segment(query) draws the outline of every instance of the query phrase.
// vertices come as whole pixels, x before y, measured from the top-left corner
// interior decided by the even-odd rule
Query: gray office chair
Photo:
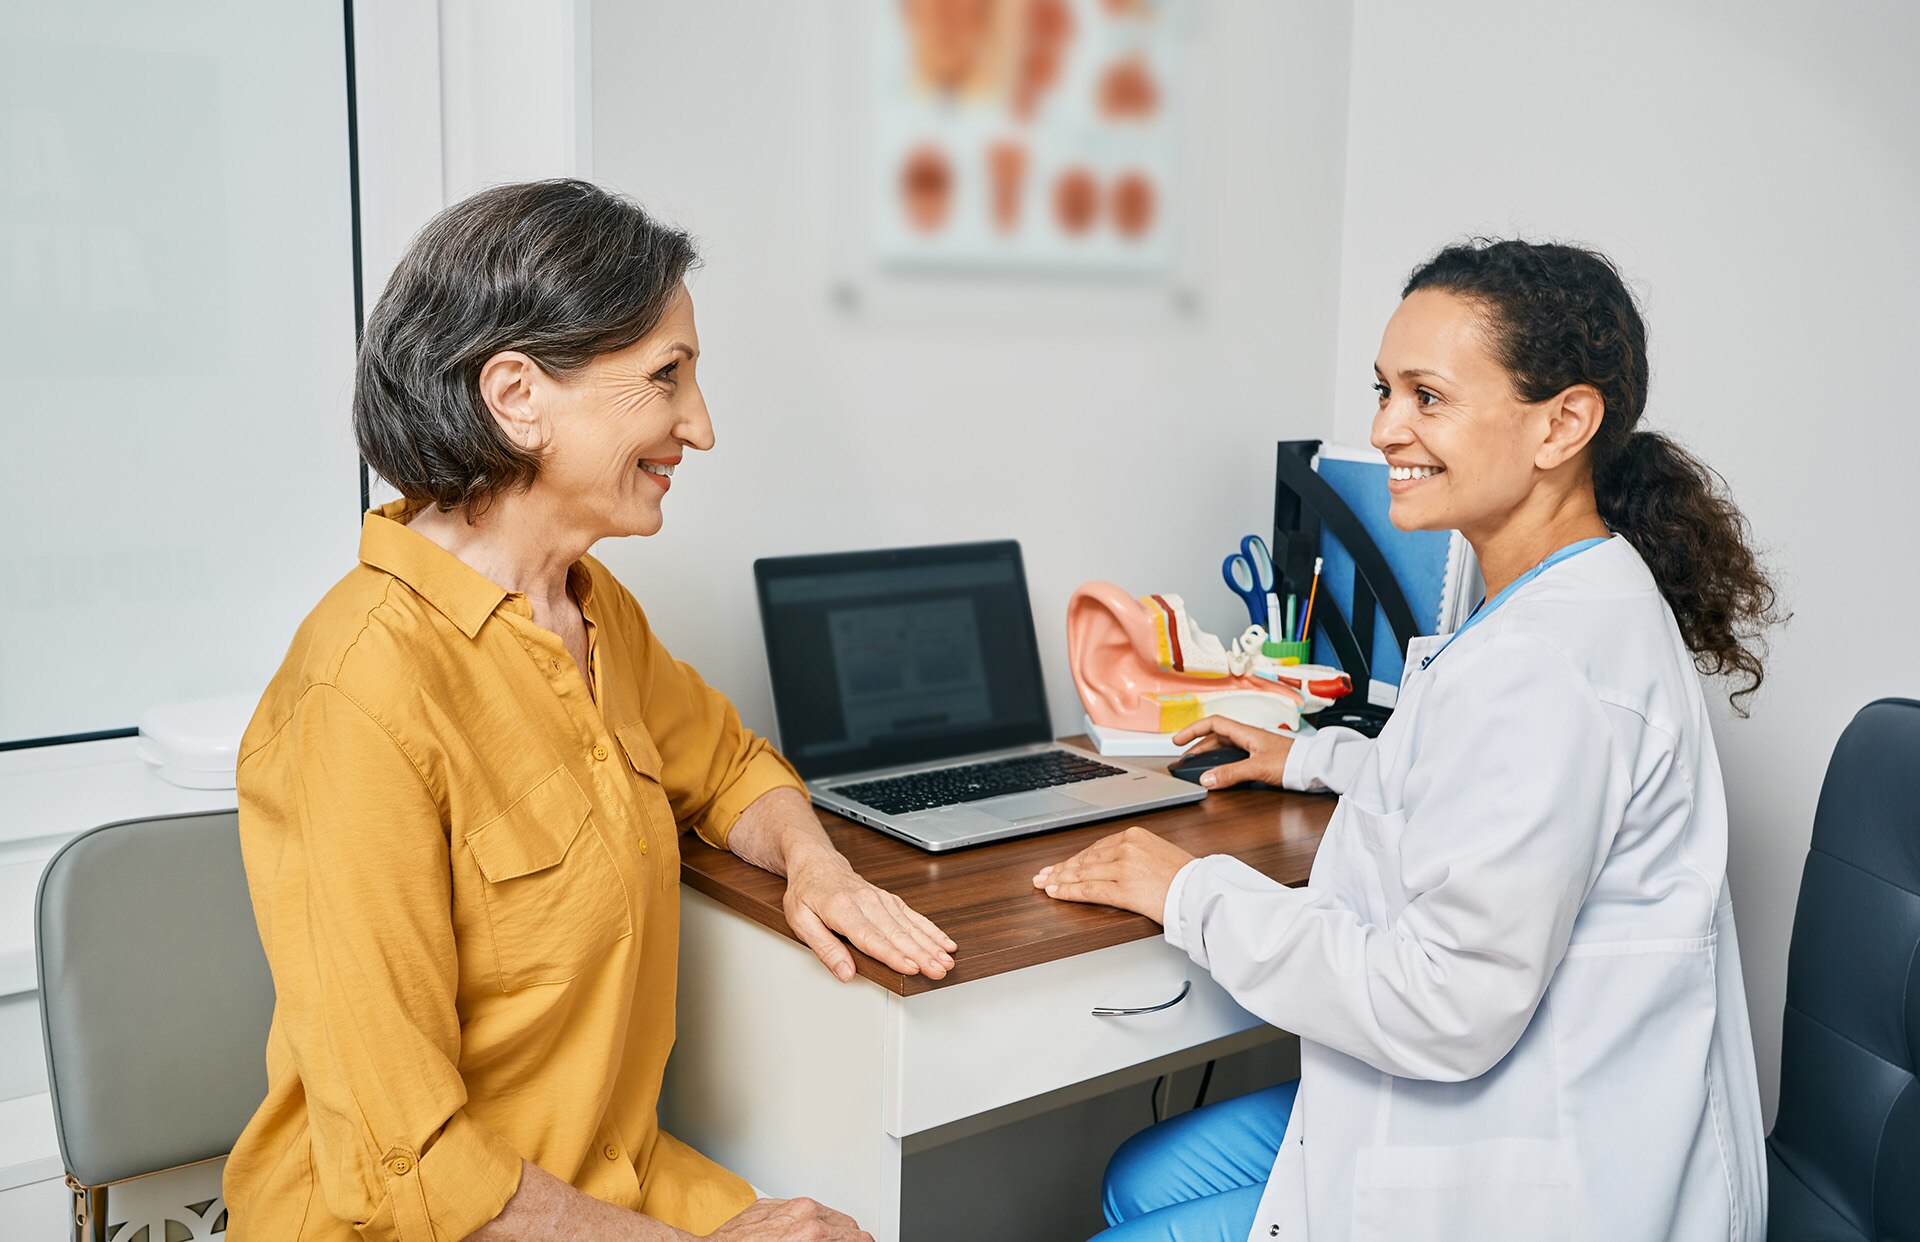
[[[225,1157],[266,1094],[264,1051],[275,998],[244,878],[235,812],[136,819],[104,826],[75,837],[53,857],[42,876],[36,902],[38,972],[51,1093],[61,1156],[75,1197],[75,1240],[106,1242],[108,1187],[137,1177]]]

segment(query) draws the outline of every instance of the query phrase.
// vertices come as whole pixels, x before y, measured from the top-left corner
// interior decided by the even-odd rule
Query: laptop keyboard
[[[1119,768],[1064,751],[1047,752],[858,783],[835,788],[832,792],[886,814],[899,815],[1006,795],[1065,785],[1124,772]]]

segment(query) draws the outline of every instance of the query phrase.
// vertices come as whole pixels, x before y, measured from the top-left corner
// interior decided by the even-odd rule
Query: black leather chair
[[[1912,1242],[1920,1239],[1920,905],[1920,701],[1884,698],[1859,712],[1836,746],[1820,796],[1791,939],[1778,1116],[1767,1142],[1770,1185],[1769,1242]]]

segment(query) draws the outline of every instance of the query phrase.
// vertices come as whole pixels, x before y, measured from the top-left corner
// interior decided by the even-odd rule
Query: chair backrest
[[[1819,801],[1791,936],[1779,1112],[1769,1143],[1777,1157],[1815,1194],[1868,1238],[1920,1238],[1920,922],[1920,702],[1886,698],[1864,707],[1843,734],[1830,763]]]
[[[108,825],[77,836],[53,857],[42,876],[36,903],[38,973],[51,1092],[61,1153],[68,1173],[89,1186],[226,1155],[266,1094],[264,1050],[275,999],[243,872],[235,812],[140,819]]]

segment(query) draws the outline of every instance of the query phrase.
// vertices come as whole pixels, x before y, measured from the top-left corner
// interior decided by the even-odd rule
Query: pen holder
[[[1269,641],[1262,644],[1262,655],[1284,661],[1291,660],[1297,663],[1305,663],[1309,661],[1312,645],[1311,640],[1277,642]]]

